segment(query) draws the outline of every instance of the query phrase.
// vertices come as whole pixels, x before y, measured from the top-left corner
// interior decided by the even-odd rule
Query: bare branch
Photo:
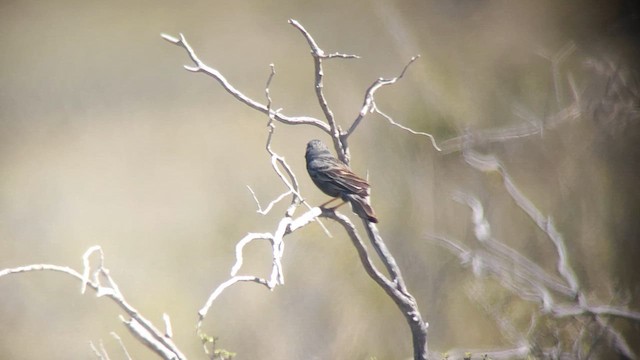
[[[92,246],[84,253],[82,257],[83,261],[83,272],[82,279],[83,283],[82,284],[81,293],[84,294],[86,290],[87,283],[89,282],[90,268],[91,268],[90,263],[90,256],[95,252],[100,252],[100,267],[102,267],[104,260],[104,255],[100,246]],[[97,279],[93,280],[97,282]]]
[[[201,61],[195,53],[182,34],[180,34],[180,39],[166,34],[161,34],[162,37],[169,42],[184,48],[191,59],[195,64],[195,66],[185,66],[185,69],[192,72],[202,72],[218,81],[227,92],[246,105],[252,108],[270,116],[273,115],[276,120],[283,123],[291,125],[299,125],[303,124],[315,126],[325,132],[330,134],[330,127],[324,122],[318,119],[304,116],[300,117],[294,117],[286,116],[280,113],[274,114],[270,114],[269,110],[266,105],[260,103],[250,98],[230,84],[226,78],[217,70],[208,66]]]
[[[437,151],[441,152],[442,150],[437,144],[434,136],[425,132],[419,132],[396,122],[391,117],[380,110],[379,109],[375,100],[375,92],[383,86],[394,84],[403,77],[409,66],[421,56],[417,55],[412,58],[405,66],[400,75],[391,79],[386,79],[380,78],[370,86],[367,90],[361,111],[350,127],[345,136],[346,137],[350,136],[365,116],[369,113],[375,112],[387,120],[390,124],[415,135],[427,136],[430,140],[433,146]]]
[[[310,211],[312,208],[303,198],[299,191],[299,187],[297,179],[294,172],[284,158],[273,151],[270,146],[273,133],[275,129],[274,125],[270,122],[269,130],[269,134],[266,146],[267,151],[271,156],[271,161],[272,167],[280,179],[289,190],[271,202],[265,211],[265,213],[269,211],[271,206],[281,200],[285,194],[293,194],[292,202],[287,213],[289,217],[293,216],[293,212],[299,203],[304,204]],[[315,219],[329,237],[333,236],[319,219]],[[285,170],[283,174],[281,167]],[[257,200],[255,194],[253,198]]]
[[[390,79],[379,78],[366,90],[364,98],[363,104],[358,115],[348,130],[343,136],[346,138],[352,134],[365,116],[375,110],[375,93],[381,88],[385,86],[394,84],[403,77],[409,66],[421,56],[417,55],[410,59],[410,60],[404,67],[399,75]]]
[[[373,223],[362,221],[372,245],[392,278],[391,282],[375,268],[369,258],[366,249],[348,218],[333,211],[323,209],[322,216],[332,218],[341,224],[349,235],[360,256],[361,262],[371,278],[379,284],[392,299],[400,309],[405,317],[412,331],[415,359],[426,359],[428,354],[427,349],[427,325],[422,319],[415,300],[407,290],[400,270]],[[354,57],[341,54],[326,55],[307,31],[296,21],[292,19],[288,22],[298,29],[308,41],[314,61],[315,71],[315,84],[316,96],[331,129],[330,134],[339,159],[348,165],[350,158],[347,142],[348,137],[354,131],[364,115],[372,110],[375,105],[374,93],[383,86],[393,84],[403,77],[409,65],[413,63],[418,57],[414,57],[404,68],[400,75],[392,79],[379,79],[367,90],[363,107],[360,112],[361,116],[355,120],[349,131],[344,134],[336,123],[332,112],[327,103],[323,90],[323,78],[322,59],[330,57]]]
[[[248,186],[251,193],[258,206],[258,213],[267,214],[276,204],[289,195],[293,195],[291,203],[284,216],[279,222],[274,233],[249,233],[236,244],[236,261],[231,270],[231,278],[216,287],[199,312],[198,329],[199,333],[203,322],[213,303],[226,289],[239,282],[253,282],[264,285],[271,290],[278,285],[284,285],[284,274],[282,268],[282,258],[284,251],[284,237],[314,220],[320,213],[319,208],[313,208],[306,203],[299,192],[299,185],[295,174],[284,158],[276,153],[271,147],[275,127],[274,120],[279,111],[271,111],[272,101],[269,88],[275,74],[275,67],[271,65],[271,71],[265,87],[265,95],[267,99],[267,108],[269,116],[269,120],[267,124],[268,134],[265,148],[270,156],[272,168],[278,177],[288,190],[269,203],[267,207],[263,209],[260,204],[254,191]],[[255,240],[269,240],[272,247],[272,270],[269,279],[253,275],[237,275],[244,262],[243,252],[245,247]],[[310,209],[306,213],[293,220],[294,211],[302,202]],[[329,236],[331,235],[321,222],[317,221]]]
[[[210,309],[214,301],[229,287],[239,282],[254,282],[263,285],[272,290],[278,285],[284,285],[284,275],[282,269],[282,258],[284,251],[284,237],[294,231],[299,229],[313,221],[321,212],[320,208],[312,208],[304,214],[295,219],[292,218],[296,204],[292,204],[284,217],[280,221],[274,233],[252,233],[248,234],[236,244],[236,262],[233,266],[231,272],[231,278],[216,287],[216,288],[210,295],[205,304],[199,311],[198,332],[200,329],[203,321]],[[241,268],[243,263],[243,250],[245,246],[255,240],[261,239],[270,241],[272,245],[272,271],[269,279],[251,275],[242,276],[237,274]]]
[[[386,246],[386,245],[379,233],[375,224],[367,221],[363,221],[369,239],[374,249],[385,266],[391,277],[393,282],[402,293],[407,296],[411,296],[408,292],[401,272],[394,258]]]
[[[31,265],[4,269],[0,270],[0,277],[6,276],[6,275],[22,273],[36,271],[50,271],[61,272],[72,276],[80,280],[84,283],[84,277],[78,272],[68,267],[49,264],[33,264]],[[97,290],[97,285],[91,282],[87,282],[86,284],[93,288]]]
[[[264,209],[262,208],[258,199],[255,193],[251,187],[247,185],[247,187],[251,193],[253,198],[256,203],[258,207],[258,208],[257,212],[263,215],[265,215],[269,213],[274,206],[285,198],[293,193],[291,190],[289,190],[281,194],[269,203]]]
[[[291,205],[296,205],[301,202],[310,210],[313,208],[307,203],[299,192],[299,187],[297,178],[289,165],[284,158],[271,149],[271,143],[275,130],[274,117],[279,111],[277,109],[274,113],[271,109],[272,103],[272,99],[270,95],[270,85],[275,75],[275,67],[272,63],[270,66],[271,71],[265,86],[265,96],[267,100],[267,108],[269,109],[268,134],[267,141],[265,147],[271,158],[272,167],[281,180],[289,190],[270,203],[264,213],[269,211],[271,207],[289,194],[295,194],[292,198]],[[319,219],[315,219],[322,228],[327,236],[332,236],[329,231]],[[282,167],[286,173],[289,180],[289,182],[279,168]],[[290,207],[290,214],[292,217],[295,207]],[[250,188],[256,202],[257,198]]]
[[[231,276],[235,276],[241,267],[243,263],[243,250],[245,246],[254,240],[260,239],[272,241],[273,237],[270,233],[249,233],[236,244],[236,262],[232,268],[231,272]]]
[[[202,72],[214,78],[231,94],[245,104],[268,115],[268,133],[266,149],[270,156],[272,167],[282,182],[288,190],[271,202],[263,209],[252,189],[249,189],[258,206],[258,212],[265,214],[272,210],[275,204],[292,194],[292,201],[284,216],[279,222],[275,231],[271,233],[250,233],[236,244],[236,261],[231,270],[231,278],[217,286],[199,312],[198,330],[216,298],[226,289],[239,282],[255,282],[271,289],[284,283],[284,277],[282,269],[282,257],[284,249],[284,237],[294,231],[301,228],[321,215],[338,221],[345,229],[352,239],[367,272],[387,293],[397,305],[405,317],[412,331],[415,359],[426,359],[428,354],[427,349],[427,325],[422,319],[415,300],[408,291],[398,267],[379,234],[374,224],[364,222],[368,237],[393,280],[388,279],[376,269],[368,256],[367,249],[358,236],[352,223],[344,216],[329,210],[309,207],[300,194],[296,176],[285,160],[271,149],[271,143],[275,128],[275,121],[287,124],[301,124],[314,125],[331,136],[339,158],[348,165],[349,159],[347,138],[354,131],[361,119],[357,120],[348,133],[343,133],[337,123],[324,93],[322,60],[334,58],[357,58],[357,56],[339,53],[326,54],[303,26],[292,18],[288,22],[302,33],[310,48],[314,63],[315,85],[316,96],[327,122],[307,117],[290,118],[281,114],[280,110],[272,110],[273,103],[269,88],[276,72],[273,65],[265,88],[266,106],[247,97],[232,86],[217,70],[207,67],[196,55],[183,36],[178,39],[167,35],[162,35],[166,40],[185,49],[195,65],[185,67],[189,71]],[[246,245],[257,239],[270,240],[274,257],[270,278],[237,275],[243,263],[243,251]],[[380,79],[369,88],[361,113],[363,117],[366,113],[374,111],[381,113],[375,105],[374,93],[383,86],[392,84],[402,78],[408,68],[418,57],[414,57],[403,69],[400,75],[392,79]],[[299,204],[305,204],[310,210],[294,219],[294,213]],[[428,134],[422,133],[430,137],[435,147],[435,140]]]
[[[253,276],[239,276],[237,275],[220,284],[210,295],[205,304],[198,312],[200,318],[198,322],[197,328],[200,329],[202,322],[206,316],[212,305],[214,300],[226,289],[231,286],[239,282],[254,282],[265,286],[272,291],[274,285],[270,284],[270,282],[265,279],[259,277]]]
[[[366,246],[358,234],[354,224],[350,220],[349,218],[342,214],[328,209],[322,209],[322,216],[335,220],[344,227],[359,255],[362,264],[369,276],[389,294],[396,296],[400,296],[394,283],[390,281],[376,268],[368,254]]]
[[[181,357],[169,348],[153,334],[149,332],[146,326],[144,326],[134,318],[127,319],[123,317],[119,319],[125,324],[134,337],[164,359],[168,359],[173,360],[182,359],[185,357]]]
[[[349,161],[348,148],[345,143],[341,142],[340,135],[340,129],[335,120],[334,115],[328,104],[324,91],[324,82],[323,84],[324,72],[322,66],[322,60],[332,58],[359,58],[359,56],[336,53],[328,55],[320,48],[312,37],[300,23],[293,19],[289,19],[289,23],[301,32],[307,41],[311,49],[311,53],[314,63],[315,85],[315,91],[318,102],[329,125],[329,129],[328,133],[332,138],[334,142],[334,146],[338,149],[338,157],[348,165]]]
[[[433,147],[439,152],[442,152],[442,148],[440,148],[437,144],[434,136],[428,133],[416,131],[410,128],[396,122],[388,115],[379,110],[376,104],[374,102],[374,106],[372,110],[387,120],[390,124],[408,132],[412,134],[417,135],[425,136],[429,138]]]
[[[164,335],[168,338],[172,338],[173,336],[173,332],[170,317],[168,314],[164,313],[163,313],[162,317],[165,326],[165,330]]]
[[[359,59],[360,57],[356,55],[340,54],[342,53],[325,54],[323,50],[319,47],[308,31],[297,21],[293,19],[289,19],[289,23],[300,31],[303,35],[307,41],[311,49],[313,57],[332,58],[336,57],[341,58],[354,58]]]
[[[314,207],[302,215],[297,218],[292,220],[292,221],[289,225],[287,234],[295,231],[303,227],[313,221],[316,221],[324,227],[318,218],[321,214],[322,210],[320,207]],[[331,237],[330,232],[326,236]]]
[[[71,268],[62,266],[47,264],[36,264],[13,268],[4,269],[0,271],[0,277],[8,275],[36,271],[50,271],[61,272],[77,279],[81,281],[81,292],[84,292],[88,286],[96,291],[97,297],[109,297],[132,319],[128,320],[121,318],[124,323],[128,325],[130,330],[138,337],[146,339],[144,342],[149,348],[162,356],[166,359],[176,359],[181,360],[186,358],[180,351],[170,338],[167,337],[161,332],[148,320],[144,317],[132,306],[128,303],[115,282],[109,274],[109,270],[104,265],[104,254],[100,246],[92,246],[83,254],[83,262],[84,268],[82,274]],[[92,279],[89,278],[90,270],[90,256],[95,253],[99,253],[99,265],[95,271]],[[103,285],[100,278],[106,279],[107,284]],[[135,321],[136,326],[129,325]],[[136,334],[137,331],[145,332]]]
[[[362,264],[368,274],[387,294],[396,304],[404,316],[412,332],[414,352],[414,359],[428,359],[427,332],[428,324],[423,321],[415,300],[412,295],[408,293],[401,274],[392,256],[388,251],[384,243],[377,232],[374,224],[363,220],[370,240],[377,252],[380,258],[394,278],[393,282],[388,280],[373,264],[368,254],[366,247],[348,217],[329,209],[323,209],[322,216],[330,218],[338,222],[345,229],[358,253]]]

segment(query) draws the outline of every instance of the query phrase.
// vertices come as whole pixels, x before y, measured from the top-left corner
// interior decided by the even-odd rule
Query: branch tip
[[[177,38],[168,34],[162,33],[161,32],[161,37],[167,41],[172,43],[177,44],[180,40]]]

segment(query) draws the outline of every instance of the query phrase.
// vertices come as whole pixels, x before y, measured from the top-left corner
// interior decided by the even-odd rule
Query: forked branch
[[[214,300],[228,287],[239,282],[255,282],[272,289],[277,285],[282,285],[284,281],[281,264],[284,247],[283,237],[308,224],[322,213],[323,217],[333,219],[343,226],[356,248],[366,272],[387,294],[396,304],[407,321],[412,333],[415,359],[424,359],[428,358],[427,343],[427,325],[422,319],[415,300],[407,289],[399,268],[373,223],[364,222],[368,237],[378,256],[390,275],[390,280],[373,265],[366,247],[348,218],[331,210],[310,207],[307,212],[295,219],[294,212],[300,204],[306,204],[301,196],[295,174],[286,162],[272,150],[270,146],[276,122],[292,125],[311,125],[320,129],[331,137],[338,156],[344,163],[349,164],[348,137],[353,134],[365,115],[373,111],[381,114],[394,125],[399,126],[391,118],[379,111],[375,103],[374,93],[383,86],[394,84],[403,77],[407,69],[418,57],[415,57],[404,67],[400,75],[391,79],[379,79],[367,89],[364,102],[359,114],[347,132],[342,131],[327,101],[324,91],[324,80],[323,60],[336,58],[351,59],[359,56],[339,53],[326,53],[300,23],[294,20],[288,22],[301,33],[309,45],[314,64],[314,88],[317,100],[326,120],[324,121],[309,117],[289,117],[282,114],[280,110],[272,110],[272,101],[269,91],[269,85],[275,73],[273,64],[265,92],[268,101],[266,105],[249,98],[231,85],[219,71],[206,65],[199,59],[182,34],[177,38],[167,35],[161,35],[164,39],[185,49],[196,66],[184,66],[188,71],[205,73],[219,82],[227,92],[248,106],[268,115],[269,119],[268,126],[269,131],[266,148],[270,155],[273,168],[287,190],[264,208],[258,203],[259,212],[266,213],[272,210],[277,202],[291,195],[292,201],[284,216],[279,222],[274,233],[250,233],[236,245],[236,262],[231,272],[231,278],[218,286],[211,294],[204,307],[200,310],[199,329]],[[237,275],[243,263],[243,250],[250,242],[260,239],[270,241],[273,249],[273,266],[271,276],[266,278],[250,275]],[[430,136],[435,148],[439,150],[432,136],[425,133],[421,134]],[[258,202],[254,192],[250,189],[254,198]]]

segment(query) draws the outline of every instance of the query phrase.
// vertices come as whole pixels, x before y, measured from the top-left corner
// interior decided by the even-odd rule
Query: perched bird
[[[370,204],[369,198],[370,194],[370,186],[367,181],[354,174],[348,166],[332,155],[327,146],[319,140],[311,140],[307,145],[305,156],[307,169],[310,177],[317,187],[326,194],[334,198],[340,198],[345,202],[350,202],[353,211],[359,216],[367,221],[377,223],[378,221],[373,209]],[[335,200],[334,199],[322,205],[323,206]]]

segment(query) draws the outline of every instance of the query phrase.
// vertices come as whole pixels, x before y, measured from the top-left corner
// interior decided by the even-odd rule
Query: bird
[[[328,147],[320,140],[315,139],[308,142],[305,155],[307,171],[311,179],[320,190],[335,199],[333,199],[323,204],[322,207],[338,198],[342,199],[343,203],[333,208],[334,209],[347,202],[351,204],[353,212],[363,219],[370,222],[378,223],[378,219],[373,209],[370,204],[370,186],[367,181],[358,176],[344,163],[332,155]]]

